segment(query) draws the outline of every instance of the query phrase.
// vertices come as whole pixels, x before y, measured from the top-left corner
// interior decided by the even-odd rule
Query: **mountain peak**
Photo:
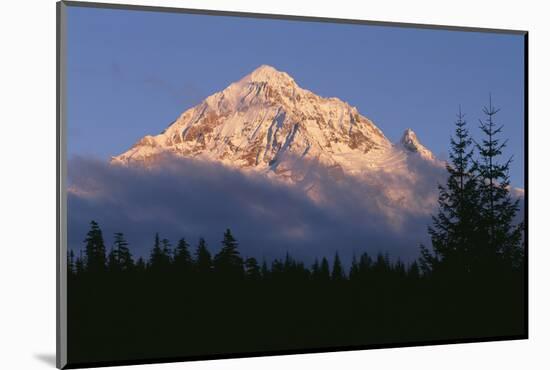
[[[426,159],[434,160],[435,158],[432,152],[422,145],[419,140],[415,132],[411,128],[407,128],[404,132],[400,141],[401,145],[408,151],[418,153],[422,157]]]
[[[419,143],[418,139],[415,132],[410,128],[407,128],[404,132],[401,139],[401,143],[405,145],[414,145]]]
[[[251,82],[266,82],[293,83],[294,81],[292,77],[286,73],[278,70],[273,67],[269,65],[264,64],[257,68],[244,78],[245,79]]]
[[[393,145],[369,119],[361,115],[357,109],[336,98],[324,98],[299,87],[288,74],[268,65],[261,65],[243,78],[207,98],[198,105],[187,110],[159,135],[144,137],[127,151],[113,158],[113,163],[127,164],[133,162],[149,164],[164,153],[173,154],[177,156],[218,162],[231,167],[253,169],[279,175],[285,178],[298,178],[306,173],[309,165],[314,166],[320,165],[356,174],[390,167],[392,171],[397,171],[407,154],[432,159],[432,153],[421,145],[412,130],[406,130],[400,145]]]

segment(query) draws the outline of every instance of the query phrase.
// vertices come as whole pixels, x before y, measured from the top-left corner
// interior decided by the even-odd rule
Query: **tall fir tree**
[[[104,272],[106,268],[106,250],[101,230],[97,222],[92,220],[90,223],[90,228],[84,241],[86,243],[85,247],[86,259],[86,267],[87,271],[91,272],[96,273]]]
[[[519,199],[512,199],[510,192],[510,185],[509,170],[512,158],[502,162],[498,161],[508,141],[503,141],[499,138],[504,126],[496,124],[496,114],[500,111],[493,106],[491,96],[488,105],[482,109],[486,119],[479,121],[480,128],[484,136],[481,142],[476,144],[480,157],[477,166],[479,180],[480,206],[482,217],[481,225],[485,228],[484,248],[481,254],[481,264],[485,267],[495,261],[500,267],[511,268],[520,268],[523,263],[523,252],[522,243],[523,223],[515,225],[514,220],[519,209]]]
[[[437,215],[432,217],[433,225],[428,228],[432,245],[432,251],[421,245],[421,264],[426,273],[444,273],[456,276],[470,273],[473,266],[476,244],[479,243],[479,195],[473,159],[473,149],[472,140],[467,129],[464,115],[460,108],[455,123],[455,133],[450,142],[449,160],[445,166],[448,174],[446,186],[439,185],[439,196],[438,200],[439,210]]]

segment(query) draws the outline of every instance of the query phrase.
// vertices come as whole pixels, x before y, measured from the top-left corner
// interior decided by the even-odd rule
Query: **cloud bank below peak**
[[[347,262],[353,254],[387,252],[392,256],[408,260],[418,257],[418,244],[428,242],[426,229],[436,200],[436,184],[442,173],[440,168],[435,168],[420,160],[410,159],[409,167],[414,168],[415,177],[379,172],[370,174],[368,179],[344,175],[336,176],[320,165],[313,172],[308,166],[308,174],[301,182],[290,185],[258,173],[240,171],[216,163],[182,158],[164,157],[161,167],[147,168],[140,166],[115,166],[91,159],[75,158],[69,162],[68,229],[69,247],[77,251],[84,247],[83,241],[91,219],[99,221],[110,247],[112,233],[121,231],[125,233],[136,255],[147,256],[152,245],[155,231],[174,242],[184,236],[194,245],[199,237],[205,237],[213,253],[218,250],[223,231],[230,227],[239,241],[242,254],[268,260],[283,256],[287,252],[308,262],[319,256],[331,256],[337,251]]]

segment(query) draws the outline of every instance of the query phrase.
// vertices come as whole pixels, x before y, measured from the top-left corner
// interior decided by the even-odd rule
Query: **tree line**
[[[167,238],[161,238],[157,232],[147,260],[142,257],[135,259],[122,232],[115,233],[113,247],[107,252],[101,228],[96,221],[91,221],[89,230],[86,236],[84,252],[75,257],[74,252],[69,250],[67,262],[69,276],[74,277],[93,274],[145,273],[158,274],[170,274],[186,276],[195,275],[206,277],[221,277],[225,279],[246,279],[254,281],[282,278],[309,280],[322,282],[356,280],[366,276],[379,276],[387,274],[403,277],[420,278],[421,272],[417,261],[407,264],[398,259],[392,262],[388,254],[379,253],[374,257],[365,252],[358,257],[354,255],[350,266],[347,270],[343,265],[337,251],[331,262],[325,257],[318,259],[309,267],[297,260],[287,253],[283,259],[275,259],[269,263],[263,259],[261,265],[255,257],[243,258],[240,253],[237,240],[229,228],[224,232],[220,251],[213,256],[204,238],[200,238],[194,251],[185,238],[181,238],[174,247]]]

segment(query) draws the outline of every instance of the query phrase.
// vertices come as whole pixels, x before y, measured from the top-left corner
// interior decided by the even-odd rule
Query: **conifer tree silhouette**
[[[86,268],[89,272],[98,273],[105,271],[106,267],[106,250],[103,239],[102,232],[97,222],[92,220],[90,223],[90,229],[87,234],[86,239],[84,240],[86,244],[85,248],[86,256]]]
[[[363,282],[369,279],[369,277],[373,263],[372,259],[368,254],[367,252],[363,252],[365,253],[361,254],[357,268],[357,278]]]
[[[356,257],[355,253],[353,253],[352,258],[352,260],[349,275],[349,280],[356,280],[359,276],[360,271],[359,268],[359,264]]]
[[[187,274],[191,272],[193,265],[193,260],[189,251],[189,245],[185,239],[186,238],[181,238],[178,243],[174,252],[174,266],[177,272]]]
[[[201,237],[199,240],[197,248],[195,254],[196,258],[195,259],[195,265],[196,271],[200,274],[204,274],[202,275],[209,274],[212,270],[212,260],[211,255],[207,247],[205,239]]]
[[[124,236],[123,232],[118,232],[114,234],[114,249],[116,252],[116,256],[118,267],[121,271],[130,271],[134,266],[133,257],[129,249],[128,245],[129,245]]]
[[[420,269],[418,264],[417,261],[413,261],[409,266],[407,273],[408,277],[409,277],[414,280],[416,280],[420,278]]]
[[[480,209],[482,216],[482,226],[486,229],[484,253],[480,256],[485,269],[496,258],[510,268],[519,269],[523,262],[522,236],[523,230],[523,223],[514,226],[514,219],[519,209],[519,199],[513,200],[510,193],[510,187],[509,168],[513,158],[510,158],[503,163],[498,162],[498,158],[502,155],[502,151],[506,146],[508,140],[502,141],[498,137],[503,129],[503,125],[498,125],[495,120],[496,114],[500,111],[494,107],[490,96],[488,105],[482,109],[486,119],[478,121],[484,136],[483,140],[476,144],[480,157],[477,163],[479,190],[481,197]]]
[[[67,256],[67,272],[70,277],[76,273],[75,268],[75,264],[74,253],[72,249],[68,251]]]
[[[454,276],[462,276],[471,272],[475,259],[475,249],[479,241],[479,197],[478,184],[475,172],[475,165],[472,158],[473,154],[472,140],[466,127],[465,117],[460,108],[455,123],[455,133],[450,142],[449,161],[446,165],[448,176],[445,186],[439,185],[439,196],[438,200],[439,210],[437,215],[432,217],[433,226],[429,226],[428,231],[431,237],[432,250],[421,245],[422,265],[426,273],[438,272]]]
[[[109,253],[108,258],[108,269],[113,272],[130,271],[134,266],[133,258],[130,251],[128,247],[128,243],[125,238],[123,232],[118,232],[114,234],[114,244]]]
[[[118,263],[117,253],[116,252],[114,248],[110,248],[107,258],[107,270],[111,272],[119,272],[120,270]]]
[[[238,250],[238,245],[237,241],[233,236],[229,228],[227,229],[222,240],[222,247],[219,253],[214,258],[214,269],[216,273],[226,276],[229,278],[237,278],[242,277],[244,272],[242,259]]]
[[[378,280],[381,276],[383,276],[387,275],[390,272],[391,268],[390,260],[388,255],[385,255],[381,253],[378,253],[376,259],[373,264],[372,266],[372,270],[373,274],[377,277]]]
[[[311,276],[314,281],[318,281],[321,279],[320,266],[318,258],[315,258],[314,262],[311,267]]]
[[[328,260],[324,256],[321,261],[320,267],[319,270],[319,277],[320,281],[325,282],[329,281],[330,279],[330,270]]]
[[[146,271],[146,263],[143,257],[139,257],[136,262],[135,265],[135,271],[138,273],[142,273]]]
[[[279,279],[284,275],[284,263],[278,259],[274,259],[272,262],[271,267],[271,275],[276,278],[280,278]]]
[[[150,270],[154,271],[159,273],[168,271],[170,266],[169,243],[167,239],[163,239],[161,244],[160,238],[158,233],[156,233],[155,238],[154,245],[150,255],[149,264]]]
[[[333,281],[340,281],[344,280],[344,275],[343,268],[338,254],[336,251],[334,259],[331,277]]]
[[[161,241],[162,248],[162,252],[166,259],[168,264],[170,264],[172,256],[172,253],[171,244],[169,240],[165,238],[164,237]]]
[[[260,268],[257,261],[254,257],[249,257],[245,260],[246,276],[247,278],[251,280],[256,281],[260,280],[261,275]]]
[[[407,273],[407,270],[404,263],[402,262],[400,258],[398,258],[394,265],[392,267],[394,274],[395,272],[396,277],[403,278],[405,278]]]
[[[76,275],[80,276],[84,273],[85,269],[85,265],[84,258],[82,254],[82,250],[79,251],[79,256],[76,258],[75,263],[75,267],[74,267]]]

